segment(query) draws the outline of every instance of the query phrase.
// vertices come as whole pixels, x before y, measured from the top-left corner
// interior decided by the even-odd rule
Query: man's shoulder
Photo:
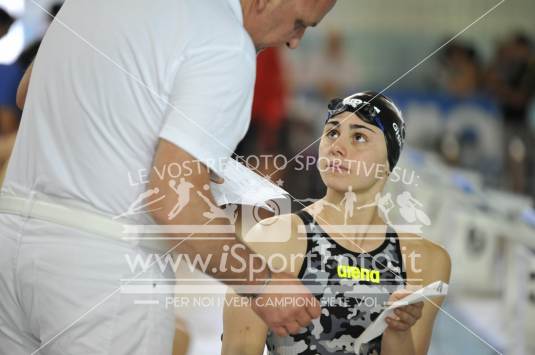
[[[198,36],[196,43],[201,44],[207,40],[213,40],[219,47],[236,45],[244,45],[243,40],[248,38],[248,34],[244,27],[241,5],[239,0],[205,0],[201,1],[195,0],[188,0],[187,7],[193,16],[189,19],[195,28],[195,35]]]

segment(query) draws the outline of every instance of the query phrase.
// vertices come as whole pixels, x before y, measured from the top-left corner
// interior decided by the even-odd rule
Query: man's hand
[[[318,318],[321,314],[320,305],[318,301],[303,284],[292,275],[288,273],[273,273],[272,281],[262,294],[252,300],[252,308],[273,331],[279,336],[286,336],[290,334],[297,334],[302,328],[307,326],[313,319]],[[286,307],[280,307],[281,304]]]

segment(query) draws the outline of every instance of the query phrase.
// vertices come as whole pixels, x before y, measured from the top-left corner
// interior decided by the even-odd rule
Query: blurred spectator
[[[527,112],[527,106],[535,90],[535,63],[530,41],[526,35],[520,33],[513,36],[501,45],[497,50],[494,58],[487,73],[487,87],[490,93],[493,94],[501,105],[503,114],[508,123],[515,122],[521,124],[525,123]]]
[[[26,70],[33,60],[37,54],[40,45],[43,38],[39,38],[27,46],[18,58],[18,62],[23,69]],[[48,23],[49,24],[51,23],[59,11],[63,3],[61,2],[56,2],[48,10],[49,14],[46,14]]]
[[[285,84],[283,63],[281,57],[280,49],[273,48],[264,51],[258,57],[257,75],[252,112],[252,123],[258,128],[259,148],[260,152],[267,153],[277,153],[280,141],[280,131],[286,117],[286,103],[287,89]]]
[[[481,68],[475,48],[468,45],[456,42],[452,42],[445,49],[440,59],[440,65],[438,71],[438,87],[443,91],[455,97],[468,97],[476,94],[480,87]]]
[[[318,55],[312,55],[309,63],[308,74],[310,83],[318,92],[324,100],[329,100],[335,97],[344,96],[348,91],[352,90],[357,82],[357,75],[356,64],[350,57],[345,50],[346,48],[344,38],[341,32],[334,31],[330,31],[327,35],[324,51]]]
[[[270,154],[275,155],[283,152],[284,148],[283,129],[287,115],[287,110],[286,103],[288,91],[286,85],[284,65],[281,56],[280,48],[271,48],[265,50],[258,55],[257,60],[257,74],[252,111],[252,120],[247,134],[240,144],[237,149],[237,154],[247,156],[252,154],[257,155],[266,155]],[[270,158],[260,160],[259,172],[265,174],[269,174],[276,171]]]
[[[521,33],[516,33],[498,47],[494,58],[486,74],[486,83],[489,93],[495,97],[501,108],[505,123],[504,129],[508,170],[511,174],[510,183],[513,191],[522,193],[526,191],[526,181],[530,149],[527,148],[532,139],[527,123],[528,106],[535,93],[535,60],[530,41],[528,37]]]
[[[0,64],[0,183],[1,183],[5,164],[11,152],[19,122],[20,112],[16,106],[16,93],[18,85],[23,73],[17,63],[6,65]],[[7,34],[11,26],[16,21],[6,11],[0,8],[0,39]]]

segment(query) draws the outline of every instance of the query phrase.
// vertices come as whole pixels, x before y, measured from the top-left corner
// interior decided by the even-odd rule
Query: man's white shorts
[[[161,270],[160,263],[155,263],[139,276],[143,269],[140,265],[134,267],[128,262],[137,259],[144,263],[151,259],[150,251],[130,245],[118,239],[100,238],[75,229],[46,222],[12,215],[0,214],[0,355],[26,355],[34,353],[43,355],[111,354],[116,355],[171,354],[175,325],[173,308],[165,308],[165,298],[170,295],[160,292],[166,286],[164,281],[159,280],[175,278],[171,270]],[[141,293],[125,292],[124,285],[137,275],[143,282],[131,281],[131,284],[140,285]]]

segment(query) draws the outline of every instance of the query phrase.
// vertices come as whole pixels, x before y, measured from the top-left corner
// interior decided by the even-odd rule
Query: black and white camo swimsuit
[[[307,233],[307,244],[306,255],[299,273],[299,277],[321,303],[322,307],[320,318],[316,319],[298,334],[281,337],[269,331],[267,336],[266,343],[270,355],[307,355],[354,354],[354,341],[385,307],[385,303],[393,291],[404,288],[406,279],[397,232],[388,227],[384,242],[374,250],[366,253],[359,253],[346,249],[334,240],[319,226],[311,215],[302,209],[297,214],[304,222]],[[380,355],[382,335],[361,346],[360,355]]]

